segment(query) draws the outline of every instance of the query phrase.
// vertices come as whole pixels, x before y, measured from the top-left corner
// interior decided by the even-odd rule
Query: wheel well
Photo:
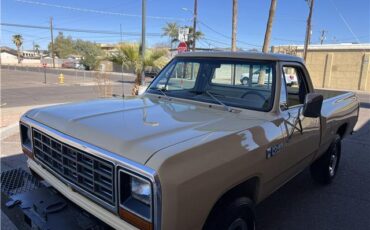
[[[237,185],[226,192],[220,197],[213,207],[207,218],[207,222],[212,215],[217,207],[225,202],[227,202],[238,197],[242,197],[242,196],[250,198],[255,204],[257,200],[257,192],[259,184],[259,178],[257,177],[253,177],[242,183],[238,185]]]
[[[347,123],[345,123],[341,125],[338,129],[337,134],[339,134],[342,140],[347,130]]]

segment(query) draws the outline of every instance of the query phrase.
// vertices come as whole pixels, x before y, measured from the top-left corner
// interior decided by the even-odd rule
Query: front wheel
[[[336,136],[333,142],[327,152],[318,159],[311,165],[310,170],[313,179],[317,182],[321,184],[330,184],[333,180],[336,175],[338,168],[341,155],[341,139],[339,135],[336,135]]]
[[[255,228],[254,206],[253,201],[246,197],[240,197],[230,202],[225,202],[217,207],[215,209],[209,218],[204,228],[206,230],[250,230],[254,230]]]

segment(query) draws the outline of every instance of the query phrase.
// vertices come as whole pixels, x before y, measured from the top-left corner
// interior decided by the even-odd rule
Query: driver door
[[[305,69],[299,64],[286,63],[281,65],[281,78],[282,84],[280,100],[281,114],[284,123],[283,128],[283,132],[285,137],[285,141],[283,153],[286,157],[284,164],[286,164],[286,175],[288,179],[298,173],[310,164],[314,153],[318,150],[320,139],[320,118],[311,118],[303,116],[303,106],[306,94],[310,93],[309,90],[310,88],[305,77]],[[298,80],[295,84],[287,83],[286,78],[288,74]]]

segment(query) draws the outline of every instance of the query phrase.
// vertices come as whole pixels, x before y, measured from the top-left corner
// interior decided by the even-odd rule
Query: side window
[[[296,66],[284,66],[282,76],[285,81],[287,94],[287,106],[290,107],[297,105],[303,104],[304,102],[305,97],[308,92],[303,73],[302,69]]]

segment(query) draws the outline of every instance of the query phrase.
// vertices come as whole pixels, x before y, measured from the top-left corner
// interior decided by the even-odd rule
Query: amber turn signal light
[[[25,147],[22,146],[22,150],[24,154],[28,156],[29,158],[34,159],[33,152],[29,150]]]
[[[124,220],[136,227],[142,230],[152,230],[152,223],[128,211],[121,207],[119,209],[119,216]]]

